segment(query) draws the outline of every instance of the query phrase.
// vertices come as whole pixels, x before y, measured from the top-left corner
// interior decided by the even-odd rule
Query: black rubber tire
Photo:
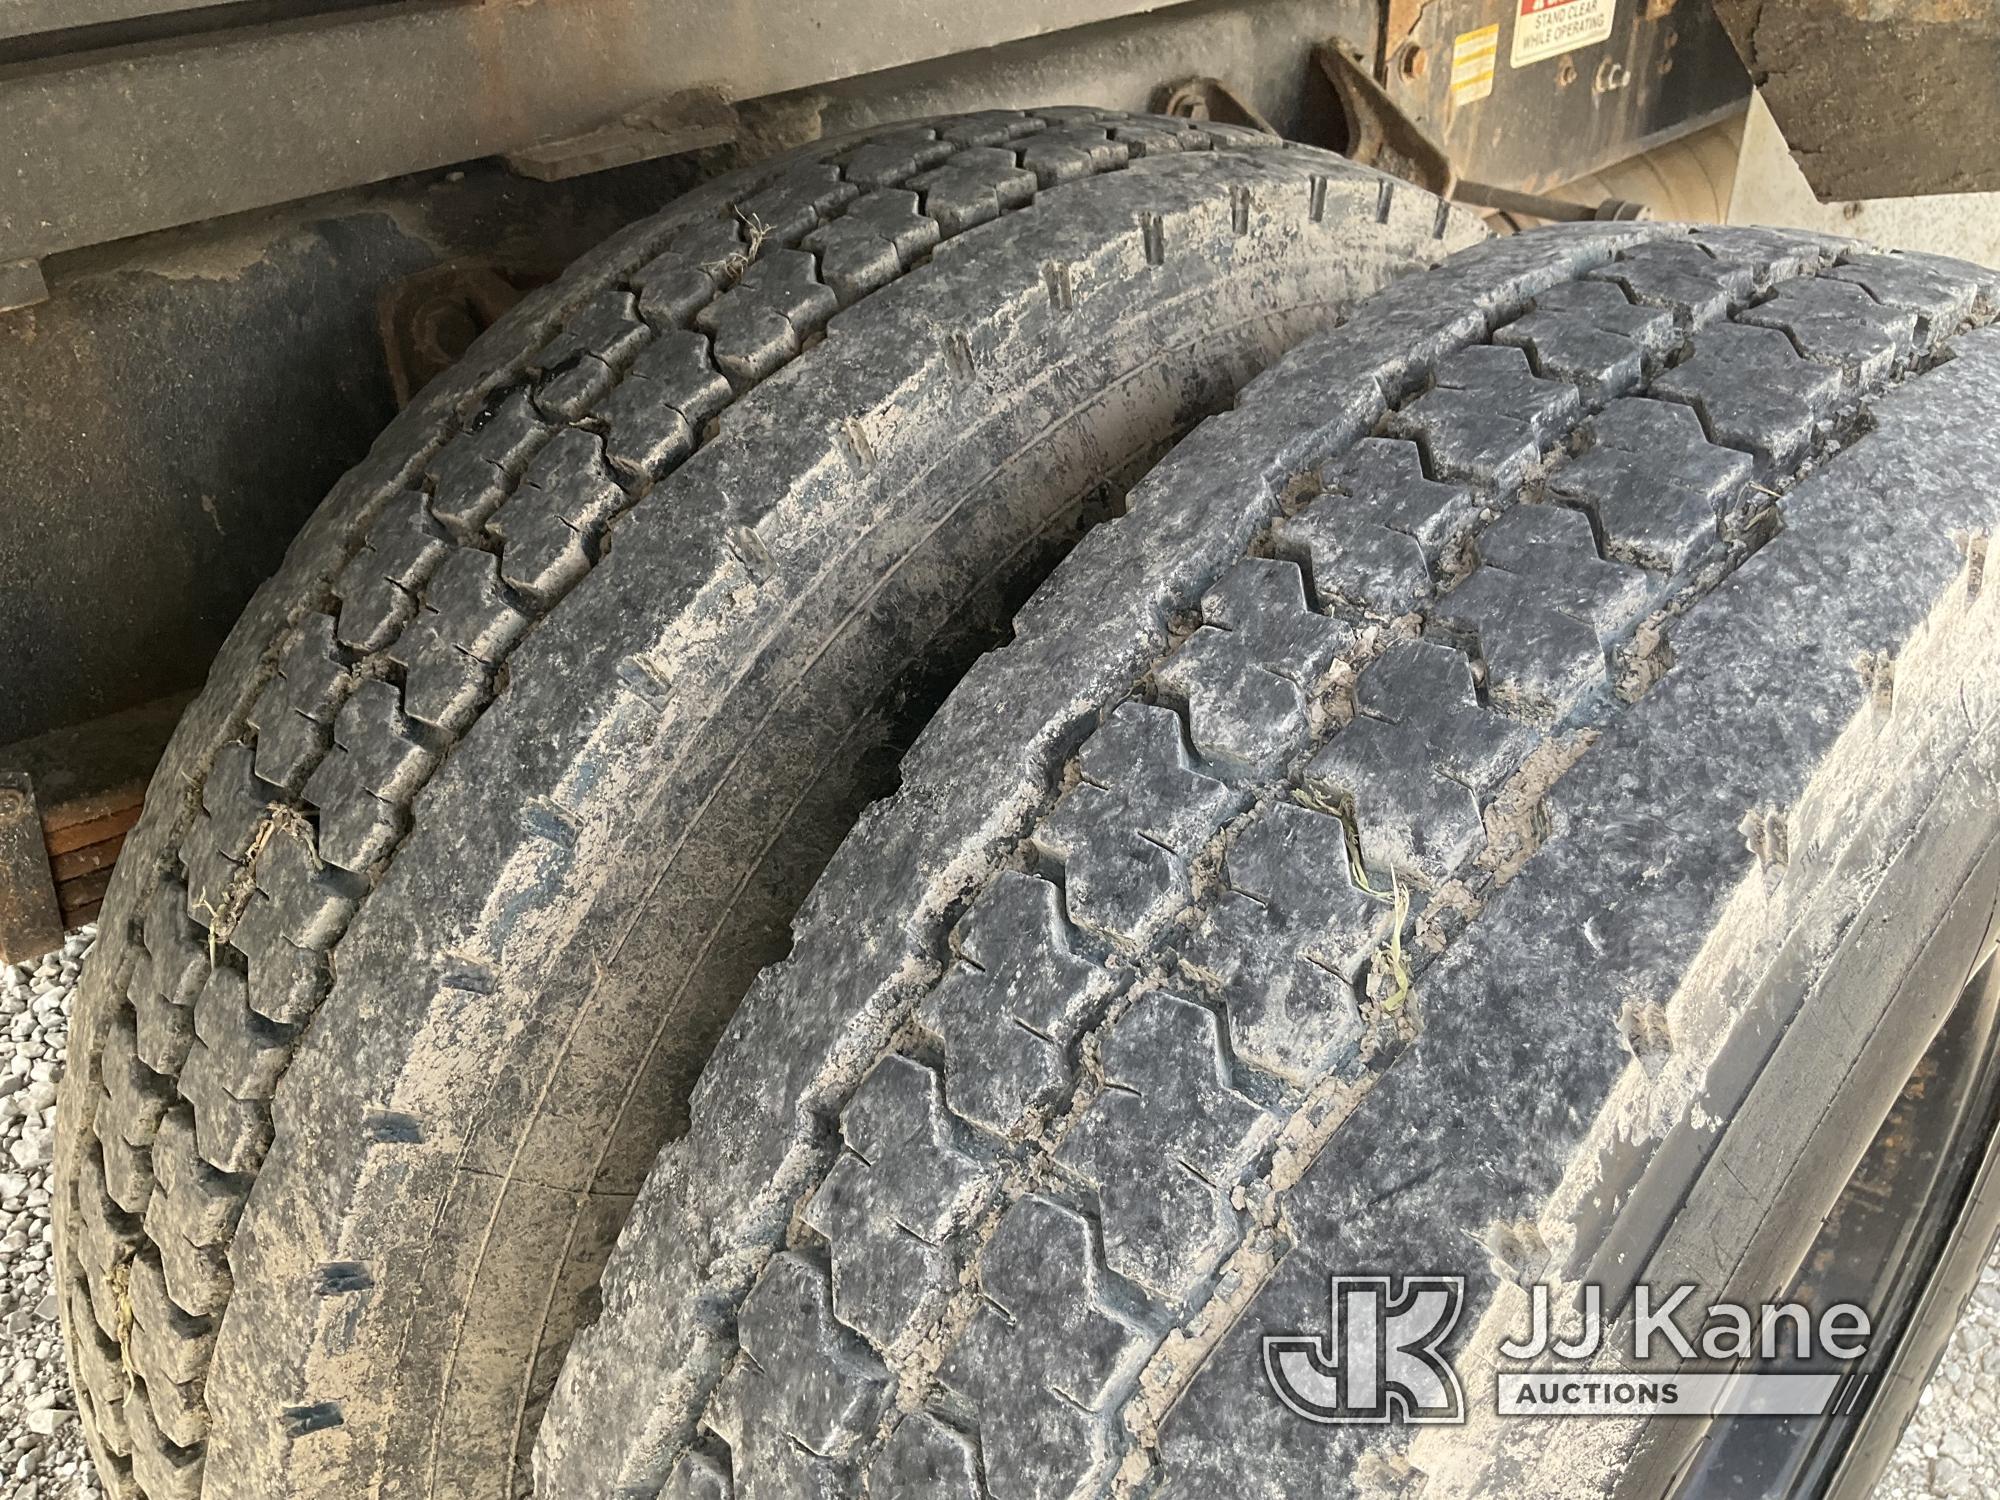
[[[1282,349],[1390,278],[1478,235],[1475,219],[1333,157],[1227,127],[1068,109],[959,118],[818,146],[710,185],[616,238],[508,318],[402,416],[328,500],[239,625],[176,737],[119,866],[79,1005],[61,1117],[57,1230],[65,1328],[92,1448],[112,1495],[160,1500],[512,1495],[578,1307],[707,1050],[860,805],[889,786],[900,744],[1063,549],[1168,443]]]
[[[1653,1282],[1740,1293],[1780,1286],[1992,932],[2000,879],[2000,604],[1980,576],[2000,497],[2000,344],[1993,277],[1977,268],[1774,231],[1602,225],[1535,232],[1480,246],[1379,294],[1339,330],[1304,343],[1182,443],[1061,565],[1018,618],[1015,639],[970,670],[906,757],[901,792],[858,823],[806,903],[789,957],[760,975],[697,1086],[691,1128],[662,1154],[603,1278],[604,1314],[575,1341],[541,1435],[537,1472],[548,1495],[979,1497],[1593,1494],[1618,1473],[1657,1495],[1660,1434],[1617,1422],[1504,1424],[1491,1416],[1494,1341],[1524,1328],[1527,1281]],[[1291,1414],[1265,1381],[1261,1337],[1327,1329],[1328,1274],[1463,1275],[1464,1427],[1322,1427]]]

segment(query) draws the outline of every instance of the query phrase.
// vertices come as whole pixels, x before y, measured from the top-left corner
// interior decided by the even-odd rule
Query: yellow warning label
[[[1454,105],[1468,104],[1486,98],[1493,90],[1500,28],[1498,23],[1458,35],[1453,48],[1450,96]]]

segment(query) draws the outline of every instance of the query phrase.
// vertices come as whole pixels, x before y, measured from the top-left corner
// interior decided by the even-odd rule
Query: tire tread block
[[[830,1243],[833,1314],[883,1352],[899,1347],[920,1322],[934,1316],[955,1285],[952,1262],[941,1246],[975,1209],[993,1174],[952,1145],[940,1081],[934,1071],[908,1058],[894,1055],[875,1066],[841,1116],[845,1151],[807,1205],[803,1219]]]

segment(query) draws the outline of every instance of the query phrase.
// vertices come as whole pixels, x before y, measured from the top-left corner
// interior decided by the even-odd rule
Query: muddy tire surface
[[[1502,1423],[1493,1418],[1495,1343],[1522,1328],[1531,1283],[1599,1281],[1612,1311],[1638,1281],[1759,1297],[1779,1289],[1992,935],[2000,868],[2000,604],[1982,572],[2000,498],[2000,342],[1992,274],[1961,264],[1764,230],[1570,226],[1485,243],[1375,296],[1338,330],[1307,340],[1184,440],[1064,562],[935,715],[904,761],[900,792],[862,817],[805,903],[790,955],[758,977],[696,1088],[689,1125],[648,1177],[556,1390],[537,1455],[546,1494],[1056,1500],[1068,1497],[1663,1494],[1675,1457],[1643,1422]],[[1331,1275],[1462,1276],[1465,1304],[1448,1349],[1464,1379],[1464,1426],[1323,1426],[1278,1397],[1262,1340],[1329,1330]]]
[[[1064,109],[955,118],[824,144],[712,183],[620,235],[516,310],[412,404],[326,502],[237,627],[170,750],[115,877],[77,1009],[61,1117],[56,1225],[63,1320],[92,1449],[112,1495],[160,1500],[515,1495],[574,1321],[660,1143],[685,1129],[689,1086],[758,967],[784,954],[794,909],[865,801],[888,790],[913,731],[1051,565],[1172,441],[1285,349],[1388,281],[1479,237],[1477,219],[1334,157],[1228,127]]]

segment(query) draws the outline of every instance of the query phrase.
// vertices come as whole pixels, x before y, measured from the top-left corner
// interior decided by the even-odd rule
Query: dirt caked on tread
[[[176,739],[116,875],[80,1009],[62,1118],[57,1228],[64,1322],[94,1455],[115,1497],[513,1494],[570,1326],[657,1144],[679,1126],[692,1073],[860,803],[884,788],[897,743],[1055,556],[1174,437],[1282,349],[1391,277],[1476,237],[1473,218],[1334,158],[1230,127],[1066,109],[967,116],[814,147],[715,183],[616,238],[508,317],[404,414],[322,508],[233,635]]]
[[[1506,1311],[1509,1290],[1561,1265],[1572,1279],[1653,1213],[1639,1260],[1688,1268],[1681,1240],[1744,1261],[1707,1264],[1708,1285],[1748,1262],[1778,1188],[1742,1200],[1726,1234],[1703,1241],[1720,1202],[1626,1175],[1676,1128],[1713,1131],[1717,1162],[1742,1175],[1726,1072],[1786,1088],[1799,1131],[1818,1116],[1802,1106],[1869,1072],[1845,1032],[1801,1027],[1820,1071],[1790,1077],[1755,1048],[1805,995],[1832,1006],[1857,911],[1901,902],[1897,930],[1923,937],[1992,851],[1999,708],[1992,589],[1979,589],[2000,474],[2000,280],[1977,268],[1842,241],[1750,229],[1623,226],[1537,231],[1463,252],[1306,342],[1195,431],[1093,532],[1020,614],[1014,640],[978,662],[904,762],[902,789],[849,835],[803,909],[786,959],[760,975],[699,1083],[687,1134],[668,1147],[640,1195],[603,1282],[603,1315],[573,1345],[538,1447],[546,1493],[743,1499],[865,1493],[875,1500],[1403,1493],[1573,1494],[1578,1471],[1485,1468],[1504,1444],[1489,1422],[1405,1451],[1409,1431],[1316,1428],[1283,1410],[1264,1382],[1258,1337],[1323,1324],[1330,1272],[1464,1270],[1468,1327]],[[1791,1125],[1766,1129],[1754,1171],[1810,1179]]]

